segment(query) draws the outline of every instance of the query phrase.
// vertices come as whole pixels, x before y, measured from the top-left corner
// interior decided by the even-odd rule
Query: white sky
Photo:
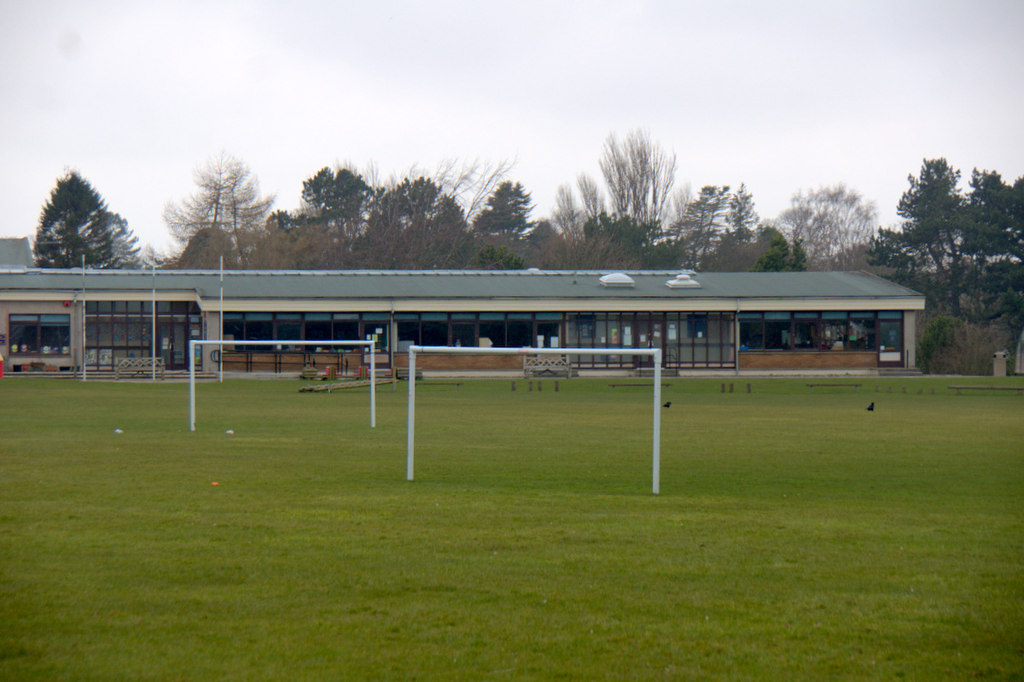
[[[0,236],[32,236],[54,182],[69,167],[82,173],[146,244],[170,246],[161,210],[194,191],[193,170],[223,151],[246,162],[281,210],[297,209],[302,182],[321,168],[341,161],[400,175],[415,164],[431,170],[444,159],[517,162],[509,178],[522,183],[535,202],[534,219],[549,215],[556,189],[584,171],[599,179],[597,163],[606,136],[641,128],[678,159],[676,185],[747,184],[763,218],[776,217],[795,192],[842,182],[876,203],[882,225],[896,223],[896,203],[925,158],[945,157],[968,178],[972,167],[999,171],[1008,182],[1024,173],[1024,0],[699,1],[633,0],[483,2],[479,0],[344,2],[333,0],[13,1],[5,2],[0,38]]]

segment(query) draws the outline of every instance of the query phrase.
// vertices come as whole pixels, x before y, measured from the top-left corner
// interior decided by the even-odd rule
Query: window
[[[895,311],[883,311],[878,313],[878,342],[880,351],[897,351],[902,350],[902,313]]]
[[[11,354],[70,355],[70,314],[44,314],[42,315],[9,315],[10,350]]]
[[[824,312],[821,316],[821,338],[822,348],[826,350],[835,350],[837,351],[846,349],[848,316],[846,312]]]
[[[443,313],[424,313],[420,315],[420,334],[422,341],[422,345],[429,346],[444,346],[448,345],[448,325],[447,314]]]
[[[530,347],[534,345],[532,316],[529,314],[521,314],[511,313],[509,317],[507,325],[507,342],[509,347],[517,348],[522,347]]]
[[[791,347],[791,324],[790,313],[786,312],[768,312],[764,314],[764,350],[789,350]]]
[[[815,350],[819,349],[819,322],[817,314],[798,313],[794,322],[793,329],[793,348],[800,350]]]
[[[751,350],[762,350],[764,347],[764,325],[761,313],[740,313],[738,317],[740,330],[740,349],[744,351]]]
[[[506,346],[505,321],[505,317],[503,313],[481,313],[479,317],[479,346],[502,347]]]
[[[850,315],[847,341],[845,345],[847,350],[871,351],[876,350],[876,322],[874,313],[866,312],[851,312]]]
[[[452,314],[451,331],[452,336],[451,341],[452,345],[470,347],[476,345],[476,315],[463,313],[461,314]]]

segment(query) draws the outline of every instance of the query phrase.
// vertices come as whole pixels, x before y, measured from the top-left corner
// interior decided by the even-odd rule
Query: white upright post
[[[375,341],[370,346],[370,374],[371,414],[370,418],[371,422],[371,428],[375,428],[375,416],[376,392],[375,388],[376,384],[376,365],[375,358],[376,352]]]
[[[85,315],[86,301],[85,266],[85,257],[83,253],[82,258],[82,324],[81,328],[82,336],[82,354],[83,359],[82,368],[82,380],[84,383],[87,379],[86,344],[87,342],[86,331],[86,313]]]
[[[407,437],[407,480],[412,481],[414,477],[414,454],[415,398],[415,376],[416,372],[415,363],[415,346],[411,346],[409,350],[409,365],[408,369],[409,373],[408,412]]]
[[[152,379],[154,382],[156,379],[156,366],[155,362],[156,358],[156,307],[155,284],[155,263],[152,266],[152,282],[151,305],[152,328],[151,341],[151,357]]]
[[[221,254],[220,259],[220,283],[219,306],[219,330],[218,339],[223,341],[223,320],[224,316],[223,293],[223,257]],[[223,344],[218,344],[218,374],[219,382],[223,382]]]
[[[190,431],[195,431],[195,426],[196,420],[195,416],[196,412],[195,407],[195,363],[194,340],[189,340],[188,346],[189,352],[189,388],[190,410]]]
[[[657,348],[653,356],[654,362],[653,430],[652,492],[656,495],[660,493],[660,440],[661,422],[660,418],[661,410],[661,349]]]

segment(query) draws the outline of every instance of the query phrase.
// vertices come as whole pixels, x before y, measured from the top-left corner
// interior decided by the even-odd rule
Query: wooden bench
[[[455,386],[457,391],[460,388],[463,382],[451,381],[439,381],[429,380],[418,383],[417,386]]]
[[[859,392],[860,383],[853,384],[849,383],[810,383],[805,384],[810,388],[812,393],[813,393],[815,387],[853,387],[855,390],[855,392]]]
[[[395,375],[397,379],[402,380],[408,380],[409,376],[409,369],[406,367],[397,367],[395,370]],[[416,380],[423,380],[423,371],[417,368],[415,376]]]
[[[974,385],[954,385],[947,388],[955,390],[959,396],[962,390],[1011,390],[1015,391],[1020,395],[1024,394],[1024,386],[996,386]]]
[[[115,376],[117,380],[125,377],[144,376],[152,376],[154,372],[162,379],[165,377],[165,366],[164,359],[159,357],[157,358],[147,357],[149,358],[125,358],[119,361],[115,369]]]
[[[562,376],[568,379],[575,374],[570,361],[566,356],[546,355],[527,356],[523,357],[524,378]]]

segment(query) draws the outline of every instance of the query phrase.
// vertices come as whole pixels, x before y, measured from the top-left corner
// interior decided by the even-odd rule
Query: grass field
[[[0,380],[0,680],[566,679],[1021,679],[1024,675],[1024,399],[1009,391],[955,396],[944,379],[861,379],[862,388],[809,388],[797,380],[735,380],[735,393],[721,393],[721,379],[670,380],[664,392],[661,495],[651,495],[651,391],[646,387],[610,389],[606,380],[545,381],[541,393],[498,380],[417,386],[416,481],[405,481],[406,392],[378,391],[377,429],[369,429],[367,391],[299,394],[296,381],[229,381],[198,386],[198,431],[188,431],[187,384],[82,382],[17,378]]]

